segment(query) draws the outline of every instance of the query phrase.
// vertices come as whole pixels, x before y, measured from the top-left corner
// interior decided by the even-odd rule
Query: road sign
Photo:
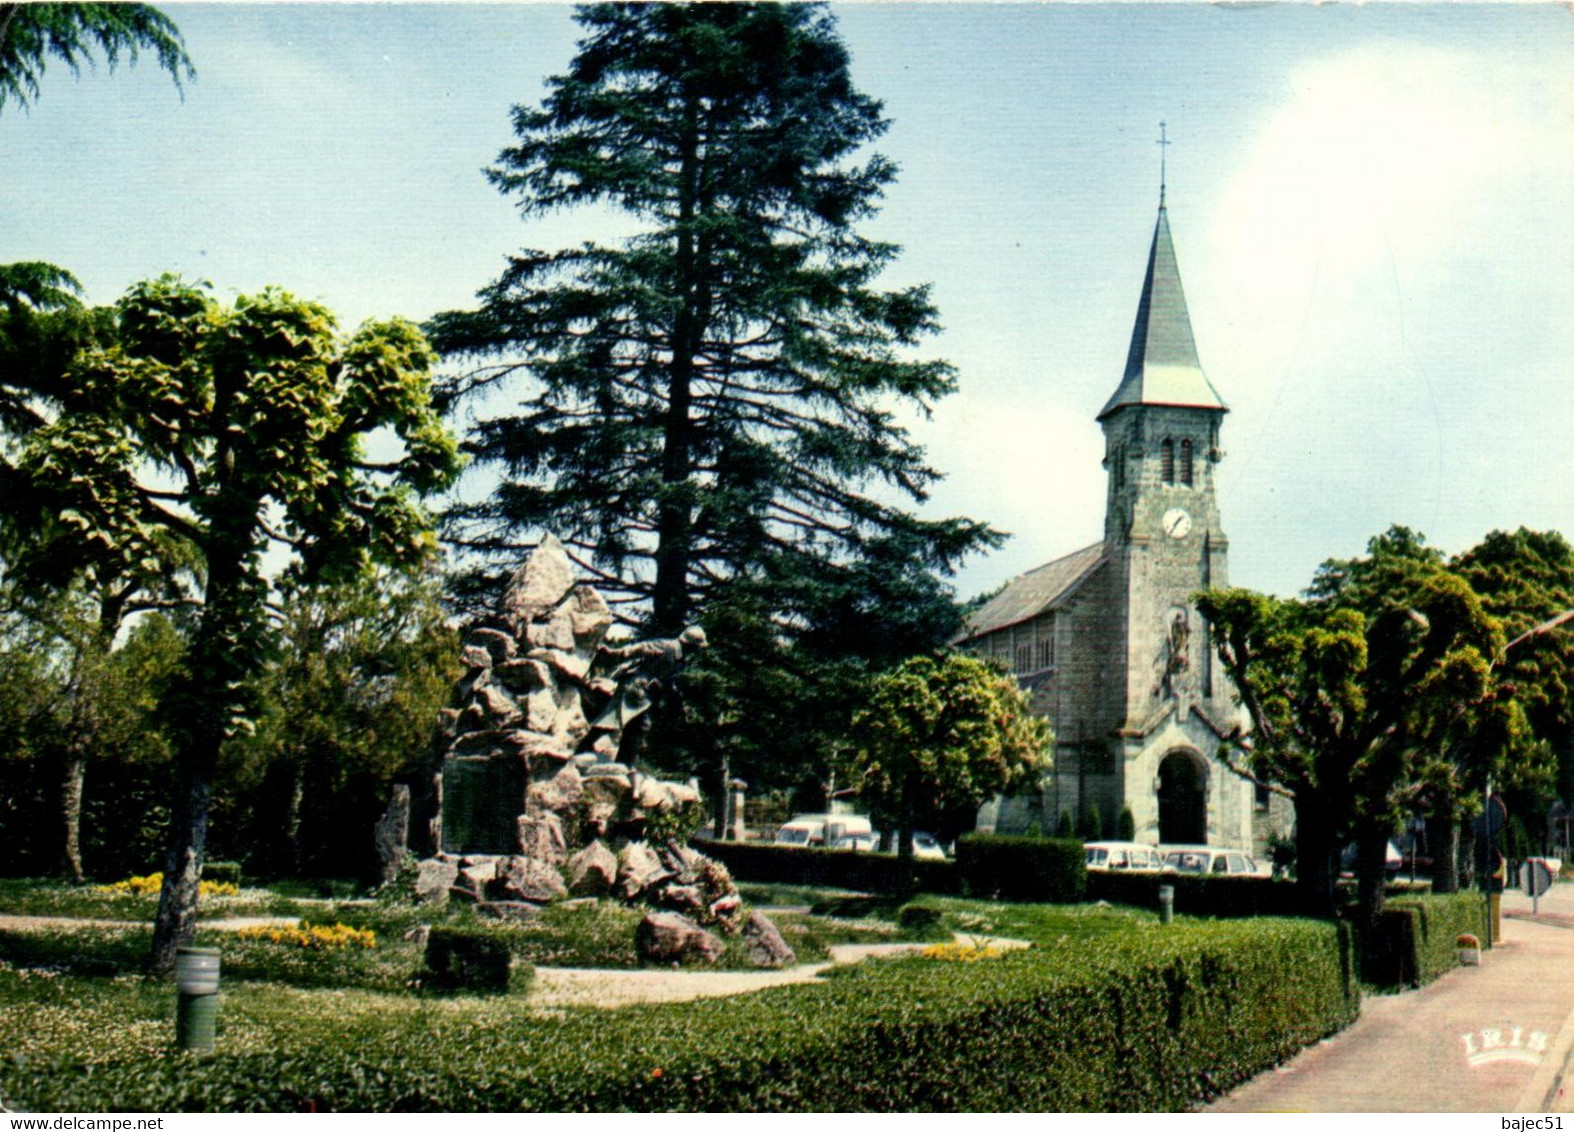
[[[1529,858],[1525,864],[1525,889],[1533,899],[1533,914],[1539,911],[1539,896],[1546,893],[1550,888],[1560,868],[1560,862],[1543,858]]]
[[[1477,834],[1489,838],[1495,837],[1504,827],[1507,815],[1506,806],[1500,796],[1493,795],[1487,799],[1483,814],[1475,820]]]

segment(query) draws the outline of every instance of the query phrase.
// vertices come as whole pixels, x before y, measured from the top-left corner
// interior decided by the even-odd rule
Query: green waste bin
[[[177,948],[175,972],[177,988],[176,1042],[180,1049],[195,1052],[212,1052],[214,1048],[220,971],[220,950],[212,948]]]

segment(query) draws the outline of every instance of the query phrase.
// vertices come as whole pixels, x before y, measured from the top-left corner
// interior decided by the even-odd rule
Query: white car
[[[1090,842],[1085,845],[1086,869],[1091,872],[1116,872],[1159,873],[1163,866],[1163,859],[1155,847],[1131,842],[1109,841],[1105,842]]]
[[[856,833],[843,835],[835,840],[829,847],[834,850],[845,850],[869,852],[876,851],[879,844],[880,835],[873,831],[866,833]]]
[[[1161,846],[1164,855],[1163,872],[1181,875],[1216,876],[1247,876],[1272,877],[1271,866],[1259,863],[1245,851],[1202,845]]]

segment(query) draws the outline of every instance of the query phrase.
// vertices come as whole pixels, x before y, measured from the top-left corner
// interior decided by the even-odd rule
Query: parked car
[[[1162,870],[1163,860],[1155,847],[1131,842],[1108,841],[1104,842],[1090,842],[1085,845],[1086,869],[1092,872],[1124,872],[1157,873]]]
[[[876,851],[880,841],[880,833],[872,832],[847,834],[837,838],[830,846],[831,849],[870,852]]]
[[[914,860],[943,860],[948,858],[944,848],[933,835],[922,831],[913,831],[913,850]],[[895,855],[899,850],[900,832],[894,830],[884,837],[882,844],[884,851]]]
[[[1385,870],[1389,880],[1393,880],[1405,865],[1405,859],[1393,840],[1388,840],[1385,849]],[[1340,857],[1340,876],[1344,878],[1354,878],[1356,871],[1359,847],[1353,842],[1348,844],[1342,849]]]
[[[1181,875],[1216,876],[1222,875],[1270,877],[1273,873],[1268,863],[1260,863],[1244,851],[1210,846],[1192,845],[1162,846],[1164,872]]]
[[[798,814],[778,829],[774,843],[781,845],[812,846],[820,847],[831,845],[843,837],[858,835],[872,835],[872,827],[868,816],[849,814],[819,814],[806,813]]]

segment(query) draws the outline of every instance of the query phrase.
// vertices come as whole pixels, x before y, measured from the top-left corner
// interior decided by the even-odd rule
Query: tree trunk
[[[1359,924],[1365,929],[1375,929],[1383,911],[1386,896],[1387,848],[1390,840],[1388,826],[1378,823],[1362,822],[1358,829],[1357,844],[1358,909]]]
[[[713,802],[714,824],[714,839],[720,841],[727,840],[730,828],[730,802],[731,798],[730,779],[730,760],[726,752],[718,752],[717,777]]]
[[[676,313],[671,334],[671,356],[667,371],[667,407],[663,429],[661,472],[663,490],[657,516],[656,569],[652,593],[652,626],[658,636],[677,636],[685,626],[689,613],[688,571],[691,556],[692,518],[688,487],[692,472],[692,387],[696,357],[704,331],[702,274],[704,270],[696,240],[695,223],[699,202],[700,159],[696,100],[692,95],[687,100],[685,130],[682,146],[675,257],[675,281],[683,303]]]
[[[1297,902],[1303,913],[1314,917],[1331,918],[1336,910],[1335,887],[1337,872],[1334,860],[1336,850],[1330,816],[1320,794],[1308,788],[1298,788],[1295,797],[1296,835],[1296,870]]]
[[[1433,892],[1441,894],[1457,893],[1460,889],[1459,855],[1461,844],[1461,823],[1456,812],[1450,807],[1446,815],[1435,817],[1428,822],[1428,846],[1431,851],[1432,863]]]
[[[85,775],[87,760],[85,750],[74,749],[69,751],[63,763],[60,789],[61,851],[58,865],[59,873],[75,883],[81,883],[84,878],[80,847],[80,834]]]
[[[194,935],[212,797],[212,775],[204,769],[187,776],[186,788],[173,817],[149,964],[151,974],[167,974],[174,969],[176,948],[189,945]]]
[[[301,876],[302,852],[300,832],[302,820],[302,808],[305,791],[305,753],[291,767],[290,780],[290,789],[283,826],[284,848],[289,875],[296,877]]]

